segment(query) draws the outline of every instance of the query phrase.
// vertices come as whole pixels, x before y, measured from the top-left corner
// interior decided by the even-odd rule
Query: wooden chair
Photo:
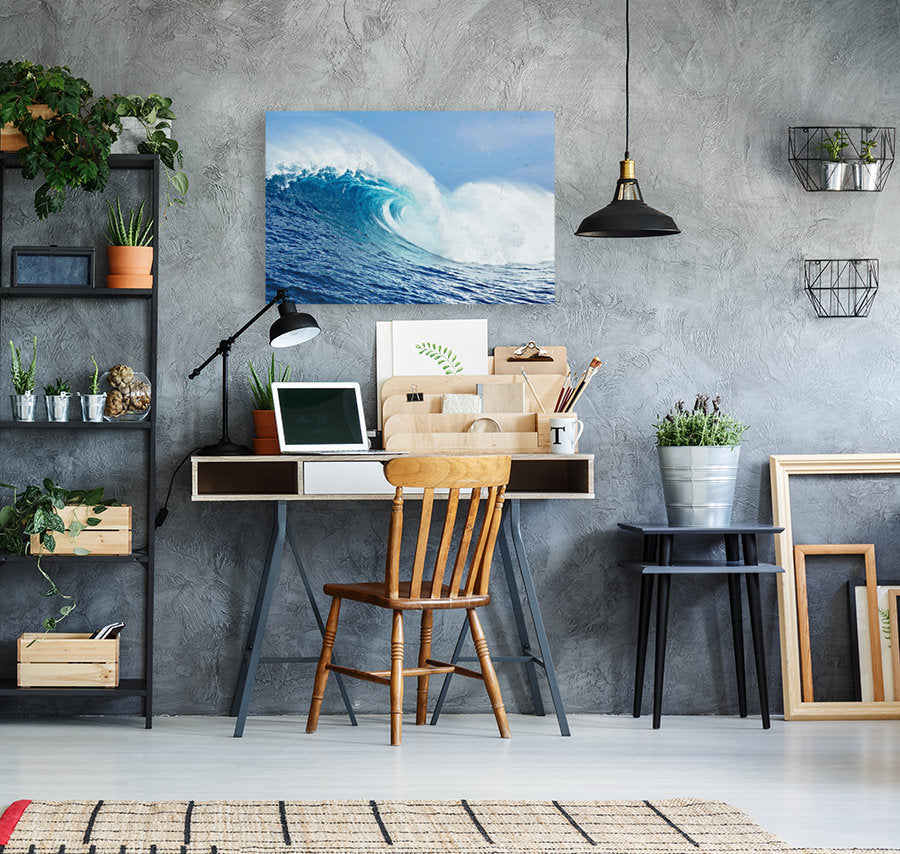
[[[448,457],[396,458],[385,466],[386,479],[396,488],[389,528],[384,580],[370,583],[325,584],[324,592],[332,598],[316,674],[306,731],[315,733],[329,671],[391,687],[391,745],[401,744],[404,676],[418,676],[416,725],[425,724],[430,675],[452,673],[483,680],[503,739],[511,736],[499,686],[476,609],[489,604],[488,586],[492,557],[501,520],[501,512],[510,469],[509,456],[484,456],[476,457]],[[341,603],[345,599],[371,604],[392,611],[391,670],[363,671],[331,663]],[[434,609],[465,609],[482,672],[431,659],[433,613]],[[400,581],[400,565],[403,524],[403,487],[424,487],[410,581]],[[445,516],[430,579],[425,579],[425,567],[436,489],[449,489]],[[404,668],[403,611],[422,611],[418,667]],[[472,490],[463,525],[456,526],[461,490]],[[475,535],[483,489],[488,489],[479,530]],[[444,583],[445,571],[454,545],[455,551],[449,583]],[[454,536],[454,528],[460,527],[459,536]]]

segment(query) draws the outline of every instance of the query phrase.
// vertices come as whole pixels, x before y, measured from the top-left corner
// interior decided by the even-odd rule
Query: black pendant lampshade
[[[285,299],[279,306],[279,318],[272,324],[269,334],[270,345],[274,348],[288,347],[308,341],[319,334],[320,328],[314,318],[310,314],[298,312],[295,303]]]
[[[576,236],[609,238],[646,237],[679,234],[680,231],[672,218],[645,203],[635,175],[634,163],[629,154],[630,94],[629,77],[630,55],[630,29],[629,12],[630,0],[626,0],[626,84],[625,101],[626,111],[625,134],[625,157],[620,163],[620,176],[617,182],[613,199],[607,206],[586,217],[575,232]]]

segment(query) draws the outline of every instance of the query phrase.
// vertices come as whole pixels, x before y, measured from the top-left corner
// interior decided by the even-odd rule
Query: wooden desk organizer
[[[128,505],[107,507],[102,513],[93,514],[90,507],[78,505],[61,508],[58,513],[66,527],[66,534],[54,534],[55,548],[53,553],[57,555],[74,555],[76,548],[85,549],[95,555],[130,555],[132,551],[132,507]],[[101,520],[99,525],[83,529],[74,540],[68,534],[72,520],[76,518],[84,524],[89,517],[95,517]],[[30,549],[32,554],[38,554],[40,550],[40,538],[33,534],[30,539]]]
[[[507,375],[395,376],[385,381],[382,391],[384,449],[388,451],[494,453],[550,453],[549,420],[566,377],[558,375],[537,375],[529,377],[546,411],[542,414],[529,389],[525,394],[526,406],[530,411],[523,413],[501,413],[465,414],[441,412],[441,397],[445,393],[475,394],[478,384],[501,383],[525,383],[520,373]],[[472,422],[483,417],[492,419],[500,425],[501,433],[467,433]],[[422,401],[407,401],[407,394],[413,385],[423,396]]]
[[[89,633],[24,633],[17,640],[17,683],[19,687],[119,687],[119,638],[108,640],[92,640]]]

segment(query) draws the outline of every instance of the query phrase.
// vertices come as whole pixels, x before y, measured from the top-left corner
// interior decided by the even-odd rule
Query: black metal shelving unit
[[[139,422],[19,422],[0,419],[0,430],[44,431],[95,430],[129,431],[145,436],[148,443],[146,481],[147,507],[147,544],[145,549],[128,556],[64,556],[46,555],[41,559],[44,564],[69,571],[86,562],[103,564],[108,567],[138,564],[143,569],[144,587],[143,674],[140,678],[121,679],[117,688],[19,688],[12,680],[0,680],[0,697],[82,697],[111,699],[125,697],[139,697],[146,728],[152,727],[154,592],[155,556],[154,521],[156,514],[156,401],[158,397],[158,284],[160,195],[160,164],[158,156],[146,154],[120,154],[109,156],[110,169],[143,173],[150,183],[151,213],[153,220],[153,289],[143,290],[73,287],[11,287],[0,282],[0,324],[4,300],[29,298],[131,300],[149,301],[149,376],[155,402],[147,419]],[[3,235],[4,179],[7,170],[19,170],[20,164],[18,154],[0,153],[0,248]],[[4,568],[11,568],[35,560],[32,556],[0,555],[0,579]]]

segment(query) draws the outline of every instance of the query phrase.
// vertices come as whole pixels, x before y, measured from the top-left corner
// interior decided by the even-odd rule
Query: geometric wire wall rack
[[[894,161],[896,128],[892,127],[842,126],[806,126],[789,128],[789,162],[794,172],[807,191],[816,192],[828,189],[839,189],[845,191],[882,191]],[[840,171],[836,186],[826,187],[825,169],[830,169],[830,158],[822,147],[827,137],[833,139],[839,131],[846,145],[841,152],[840,163],[846,164]],[[868,164],[865,157],[865,141],[876,143],[869,150]]]
[[[878,261],[874,259],[842,259],[838,260],[804,260],[804,281],[805,289],[819,317],[867,317],[878,289]]]

